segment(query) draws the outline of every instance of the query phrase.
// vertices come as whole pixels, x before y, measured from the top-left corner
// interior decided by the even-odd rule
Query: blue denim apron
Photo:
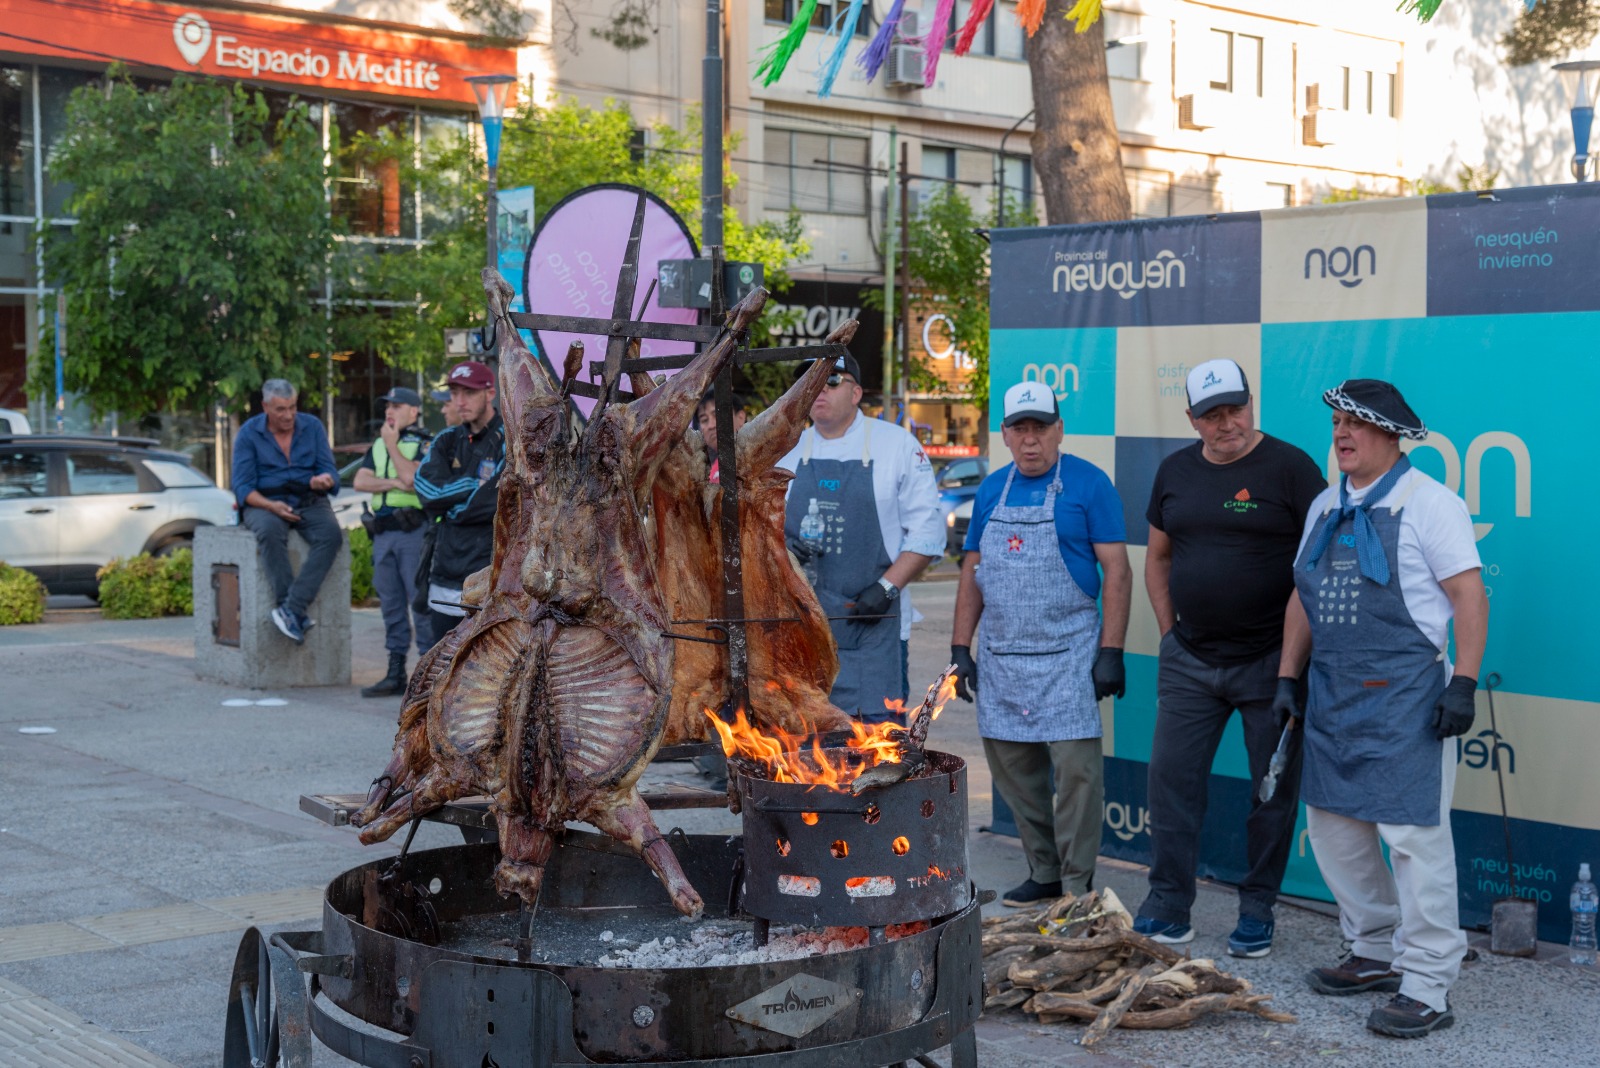
[[[814,428],[804,431],[802,455],[786,503],[785,534],[796,539],[811,499],[815,498],[826,527],[825,554],[818,558],[816,594],[827,617],[848,616],[856,596],[879,579],[892,563],[885,546],[878,512],[870,454],[872,419],[865,420],[861,461],[814,459],[810,457],[816,434]],[[879,722],[892,718],[885,709],[885,700],[904,700],[901,670],[901,600],[892,601],[888,617],[864,622],[832,617],[829,625],[837,645],[839,671],[829,697],[834,706],[866,722]]]
[[[1434,733],[1434,706],[1447,684],[1443,653],[1417,626],[1405,604],[1399,572],[1398,544],[1402,510],[1378,505],[1367,512],[1390,564],[1390,581],[1382,586],[1360,573],[1350,518],[1342,520],[1333,541],[1313,569],[1305,567],[1322,525],[1318,522],[1295,564],[1296,587],[1310,623],[1312,642],[1303,746],[1302,799],[1310,806],[1365,822],[1428,826],[1440,825],[1442,745]]]
[[[1061,555],[1055,521],[1055,503],[1061,487],[1059,458],[1042,506],[1006,505],[1017,469],[1013,466],[980,541],[976,581],[983,598],[977,659],[980,687],[977,697],[978,726],[982,737],[1005,741],[1042,742],[1099,738],[1103,729],[1090,675],[1100,641],[1101,621],[1096,602],[1079,588]]]

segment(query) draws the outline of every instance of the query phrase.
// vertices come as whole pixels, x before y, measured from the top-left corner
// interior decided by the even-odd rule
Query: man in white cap
[[[1474,696],[1486,640],[1489,608],[1471,518],[1463,499],[1409,464],[1399,439],[1425,440],[1428,430],[1392,384],[1375,379],[1351,379],[1323,394],[1333,413],[1333,445],[1342,479],[1319,496],[1308,516],[1294,575],[1297,590],[1286,615],[1276,708],[1288,716],[1302,715],[1295,680],[1309,660],[1304,718],[1303,796],[1310,839],[1321,873],[1339,905],[1341,929],[1351,948],[1338,964],[1312,970],[1308,981],[1318,993],[1341,996],[1373,991],[1397,992],[1368,1016],[1368,1029],[1395,1037],[1418,1038],[1455,1022],[1448,996],[1467,948],[1458,915],[1457,870],[1450,819],[1457,751],[1446,740],[1468,732],[1475,718]],[[1453,620],[1456,660],[1453,669],[1446,650]]]
[[[1190,917],[1212,762],[1227,724],[1238,709],[1252,782],[1245,828],[1245,873],[1239,884],[1239,921],[1227,944],[1234,957],[1261,957],[1270,952],[1274,931],[1273,909],[1288,861],[1298,811],[1299,737],[1273,709],[1285,607],[1293,588],[1292,566],[1308,508],[1328,483],[1305,451],[1257,430],[1250,384],[1237,362],[1214,358],[1195,367],[1187,376],[1187,415],[1200,440],[1166,457],[1157,471],[1146,516],[1150,527],[1144,581],[1160,631],[1157,712],[1148,773],[1148,830],[1152,848],[1148,895],[1139,910],[1134,929],[1162,943],[1184,943],[1194,938]],[[1262,801],[1253,787],[1266,772],[1281,736],[1287,740],[1288,763],[1270,800]]]
[[[1108,476],[1089,462],[1061,452],[1064,430],[1054,392],[1040,383],[1025,381],[1011,387],[1004,396],[1002,435],[1014,461],[989,475],[978,490],[968,531],[954,615],[951,657],[957,668],[957,695],[977,703],[979,729],[995,787],[1013,812],[1029,868],[1029,878],[1003,896],[1004,904],[1018,908],[1091,889],[1099,846],[1104,788],[1099,700],[1125,695],[1124,646],[1132,583],[1121,502]],[[976,660],[971,647],[981,623]]]

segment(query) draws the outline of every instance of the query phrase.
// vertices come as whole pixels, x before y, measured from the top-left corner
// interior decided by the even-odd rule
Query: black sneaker
[[[1425,1004],[1402,994],[1397,994],[1386,1004],[1373,1010],[1367,1021],[1367,1027],[1377,1033],[1400,1038],[1420,1038],[1433,1031],[1452,1027],[1455,1018],[1448,1004],[1442,1012],[1436,1011]]]
[[[1038,883],[1030,878],[1006,893],[1002,898],[1002,903],[1010,907],[1021,908],[1033,906],[1058,899],[1062,896],[1062,885],[1060,881],[1044,884]]]
[[[1341,996],[1371,991],[1398,992],[1401,978],[1389,963],[1361,957],[1350,952],[1333,968],[1316,968],[1306,975],[1313,990],[1326,995]]]

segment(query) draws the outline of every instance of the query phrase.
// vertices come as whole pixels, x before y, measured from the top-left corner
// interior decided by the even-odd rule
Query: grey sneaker
[[[1433,1010],[1425,1004],[1402,994],[1397,994],[1388,1003],[1373,1010],[1367,1021],[1367,1027],[1377,1033],[1400,1038],[1420,1038],[1433,1031],[1451,1027],[1454,1022],[1454,1015],[1447,1002],[1445,1009],[1441,1012]]]
[[[1350,952],[1333,968],[1316,968],[1306,975],[1313,990],[1326,995],[1341,996],[1371,991],[1395,992],[1399,990],[1401,977],[1389,963],[1361,957]]]
[[[1188,924],[1162,921],[1149,917],[1140,917],[1135,920],[1133,929],[1135,933],[1145,936],[1156,942],[1164,944],[1182,944],[1190,942],[1194,937],[1193,927]]]

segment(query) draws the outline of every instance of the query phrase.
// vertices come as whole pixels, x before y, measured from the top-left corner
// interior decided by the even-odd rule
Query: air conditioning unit
[[[913,40],[918,36],[919,24],[918,12],[903,12],[897,24],[886,63],[885,84],[890,87],[923,88],[926,76],[926,53],[922,44]]]
[[[1224,118],[1227,105],[1226,99],[1215,93],[1192,93],[1178,97],[1178,119],[1180,128],[1195,130],[1205,130],[1221,124]]]
[[[1302,117],[1302,140],[1306,146],[1323,147],[1349,142],[1349,125],[1351,118],[1350,113],[1332,108],[1323,107],[1309,112]]]

